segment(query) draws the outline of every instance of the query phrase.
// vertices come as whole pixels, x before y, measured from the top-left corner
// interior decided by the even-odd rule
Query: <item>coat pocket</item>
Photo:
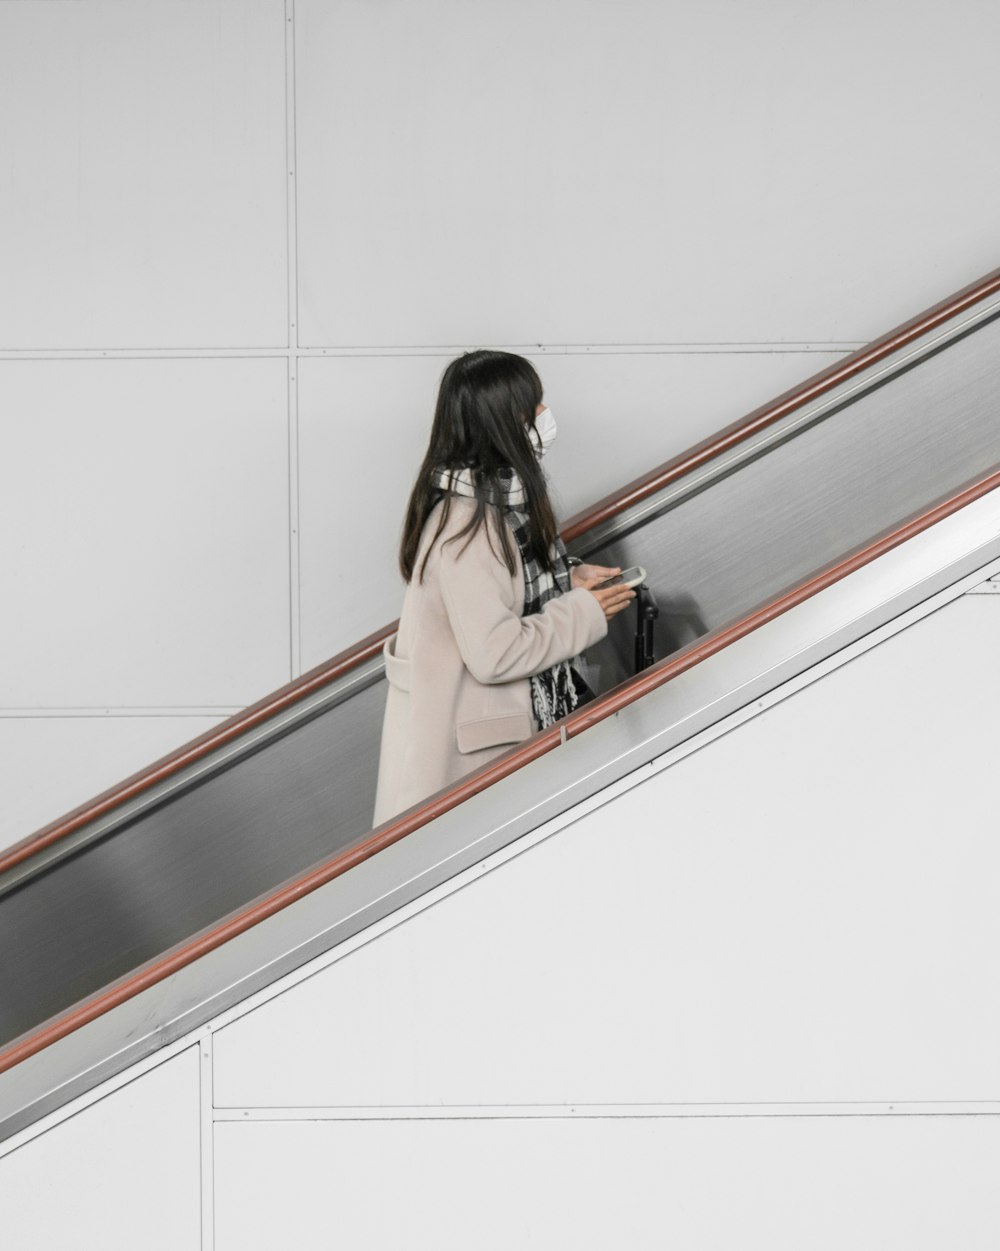
[[[525,711],[482,718],[457,723],[456,728],[457,751],[463,754],[494,746],[522,741],[534,734],[534,725],[531,715]]]
[[[382,649],[385,666],[386,677],[390,684],[407,693],[410,689],[410,664],[409,660],[395,655],[393,649],[398,635],[393,635],[385,641]]]

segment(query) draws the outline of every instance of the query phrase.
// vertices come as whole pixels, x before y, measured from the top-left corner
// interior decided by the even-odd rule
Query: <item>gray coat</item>
[[[575,588],[548,601],[542,611],[523,618],[524,584],[520,553],[510,532],[517,567],[511,575],[500,556],[500,539],[494,528],[491,546],[484,526],[469,543],[468,535],[444,547],[445,541],[465,527],[475,509],[475,500],[453,496],[448,523],[430,553],[422,584],[415,576],[406,588],[398,630],[383,646],[387,684],[373,825],[378,825],[430,796],[537,731],[530,700],[530,676],[595,644],[607,634],[608,623],[598,599],[586,588]],[[438,501],[425,524],[417,557],[417,569],[436,530],[443,501]]]

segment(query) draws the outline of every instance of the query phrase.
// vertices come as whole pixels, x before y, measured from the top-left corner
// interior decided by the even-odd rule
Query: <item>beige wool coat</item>
[[[373,824],[378,825],[443,788],[537,731],[530,695],[530,676],[568,659],[607,636],[608,623],[599,601],[587,588],[576,588],[550,599],[541,611],[522,618],[524,585],[521,557],[512,532],[508,535],[517,561],[512,575],[503,561],[497,524],[509,525],[491,508],[491,537],[483,525],[471,541],[465,536],[446,546],[445,541],[466,526],[476,508],[474,499],[452,495],[448,522],[429,554],[423,583],[414,575],[406,589],[398,629],[383,645],[387,683]],[[443,499],[434,506],[424,526],[417,557],[417,571],[439,522]]]

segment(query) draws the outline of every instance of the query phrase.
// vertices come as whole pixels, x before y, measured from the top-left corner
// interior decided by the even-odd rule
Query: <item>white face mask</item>
[[[536,417],[532,435],[536,453],[539,457],[543,456],[554,440],[557,432],[557,425],[550,409],[547,405]]]

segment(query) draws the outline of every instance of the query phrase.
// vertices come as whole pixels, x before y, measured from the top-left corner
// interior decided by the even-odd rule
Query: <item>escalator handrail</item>
[[[561,529],[566,543],[652,495],[705,462],[716,457],[829,390],[1000,289],[1000,267],[982,277],[830,367],[818,373],[573,517]],[[398,619],[228,719],[0,852],[0,875],[51,846],[225,745],[303,698],[319,690],[378,654],[385,639],[395,633]]]
[[[628,705],[864,565],[989,492],[1000,488],[999,464],[986,475],[965,483],[963,487],[877,536],[744,617],[701,638],[616,687],[549,728],[542,730],[452,786],[374,829],[366,838],[246,905],[43,1024],[0,1049],[0,1074],[187,966],[219,946],[353,868],[503,778]]]

